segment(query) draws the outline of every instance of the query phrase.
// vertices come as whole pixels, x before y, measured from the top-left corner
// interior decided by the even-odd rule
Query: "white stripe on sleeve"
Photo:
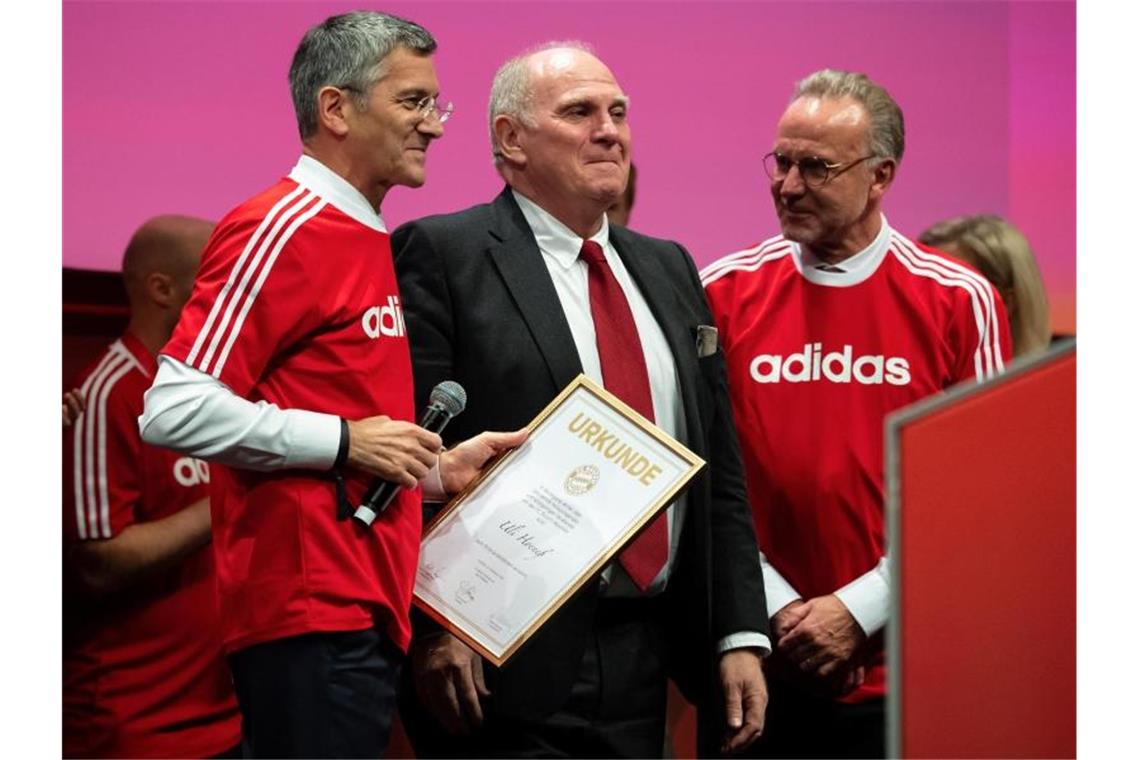
[[[221,319],[213,334],[206,352],[197,366],[201,371],[209,373],[209,365],[223,339],[228,335],[227,331],[236,309],[252,279],[260,267],[267,251],[280,234],[283,227],[307,204],[316,196],[310,192],[304,195],[278,217],[267,235],[263,237],[252,259],[245,268],[237,287],[230,295]]]
[[[791,244],[778,238],[779,245],[767,246],[736,254],[732,254],[708,266],[700,272],[701,284],[706,287],[721,278],[735,271],[748,272],[757,270],[764,264],[790,254],[792,250]]]
[[[272,207],[250,238],[237,261],[231,270],[227,281],[214,301],[209,314],[195,341],[187,358],[187,364],[193,365],[218,316],[235,284],[250,254],[281,210],[298,196],[306,190],[299,185],[297,188],[285,196]]]
[[[930,278],[943,285],[961,288],[969,294],[979,340],[974,352],[975,375],[977,382],[981,382],[993,375],[993,361],[987,338],[990,331],[991,318],[987,311],[985,302],[976,283],[955,273],[934,265],[930,262],[916,259],[905,245],[891,245],[890,250],[903,265],[914,274]]]
[[[278,256],[285,245],[296,231],[300,227],[324,208],[326,201],[321,200],[294,220],[282,236],[278,238],[273,250],[252,287],[230,332],[223,349],[216,362],[213,371],[209,373],[214,377],[218,378],[247,316]]]

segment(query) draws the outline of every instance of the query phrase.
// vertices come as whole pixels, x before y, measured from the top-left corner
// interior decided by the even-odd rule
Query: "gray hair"
[[[905,131],[902,111],[886,90],[861,73],[824,69],[811,74],[797,83],[792,100],[807,97],[834,99],[850,97],[863,106],[870,118],[869,149],[876,157],[893,159],[900,163],[905,147]]]
[[[367,106],[367,90],[379,77],[383,59],[396,48],[401,46],[421,55],[431,54],[437,47],[436,41],[428,31],[415,23],[392,15],[370,11],[358,11],[330,17],[306,32],[295,52],[289,72],[289,82],[300,135],[303,142],[317,132],[318,93],[325,86],[351,87],[357,104],[363,109]]]
[[[593,54],[593,49],[586,43],[572,40],[564,41],[549,41],[528,49],[505,62],[498,70],[493,79],[488,108],[488,122],[492,152],[496,164],[501,163],[502,157],[494,130],[495,119],[501,115],[507,115],[530,127],[536,124],[532,112],[534,95],[529,64],[530,58],[536,54],[550,49],[569,48]]]

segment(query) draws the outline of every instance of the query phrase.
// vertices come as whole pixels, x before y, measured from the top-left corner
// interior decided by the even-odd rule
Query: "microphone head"
[[[459,383],[452,381],[445,381],[438,384],[432,389],[429,399],[429,404],[440,408],[450,416],[454,417],[464,410],[467,399],[467,395],[464,389]]]

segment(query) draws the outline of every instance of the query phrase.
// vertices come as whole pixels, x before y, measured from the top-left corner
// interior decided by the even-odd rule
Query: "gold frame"
[[[589,393],[671,451],[688,466],[688,470],[676,484],[649,506],[629,529],[610,544],[595,562],[581,570],[568,586],[550,601],[535,621],[517,635],[501,656],[497,656],[417,593],[413,593],[413,603],[447,630],[496,666],[501,666],[579,590],[607,565],[654,518],[689,487],[693,479],[708,465],[704,460],[584,374],[578,374],[526,427],[533,435],[563,403],[579,392]],[[515,456],[517,449],[500,456],[458,494],[425,526],[423,540],[446,523],[462,505],[486,480]]]

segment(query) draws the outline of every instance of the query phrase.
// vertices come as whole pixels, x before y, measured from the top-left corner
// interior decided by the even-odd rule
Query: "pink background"
[[[886,202],[892,225],[913,236],[935,220],[961,213],[992,212],[1005,215],[1025,231],[1038,254],[1060,331],[1075,330],[1075,5],[1071,2],[610,2],[384,2],[382,8],[424,24],[441,42],[436,61],[444,96],[455,101],[456,115],[429,154],[429,183],[420,191],[396,188],[381,210],[389,227],[424,214],[451,211],[490,199],[502,186],[490,163],[485,112],[490,80],[503,59],[548,39],[580,39],[593,45],[630,95],[638,194],[632,225],[640,231],[685,242],[700,265],[778,232],[760,161],[795,80],[823,66],[861,70],[886,87],[905,110],[908,144],[898,179]],[[334,13],[361,7],[360,2],[71,2],[64,2],[64,266],[113,270],[132,231],[147,217],[161,213],[186,213],[215,219],[289,170],[300,151],[285,75],[303,30]]]

